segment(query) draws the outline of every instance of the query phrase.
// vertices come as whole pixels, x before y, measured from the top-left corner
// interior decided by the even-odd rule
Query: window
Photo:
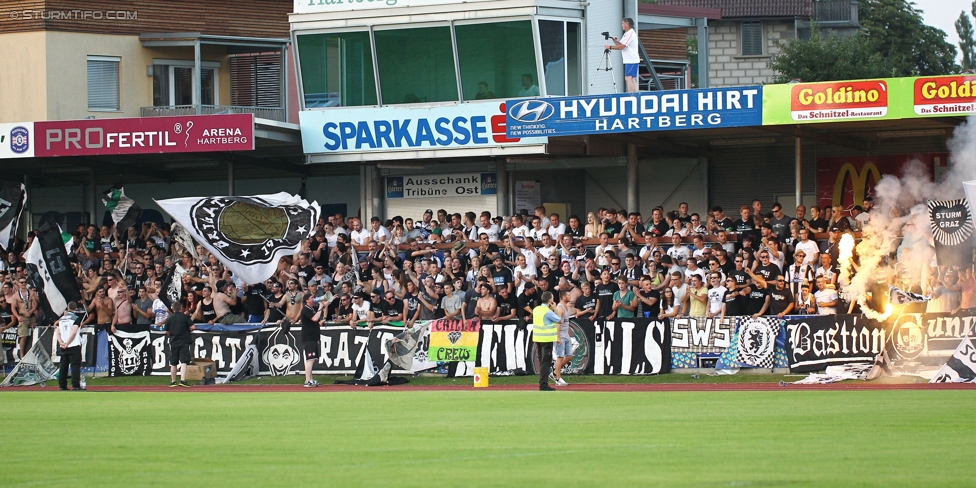
[[[369,32],[346,32],[327,34],[309,34],[297,36],[297,41],[303,93],[306,108],[319,108],[337,106],[354,106],[377,105],[377,94]]]
[[[281,56],[277,53],[269,54],[231,56],[230,60],[231,105],[236,106],[261,107],[277,108],[282,107],[282,83]]]
[[[761,22],[742,22],[740,25],[740,40],[741,54],[745,56],[763,55],[763,30]]]
[[[384,30],[375,30],[374,35],[379,76],[383,104],[459,101],[458,88],[452,39],[450,26]]]
[[[184,106],[193,105],[193,62],[182,60],[154,60],[153,71],[153,106]],[[217,74],[220,64],[215,62],[202,62],[201,67],[201,105],[216,105],[219,99],[217,93]]]
[[[455,25],[463,100],[516,97],[523,88],[521,81],[523,74],[530,74],[534,82],[537,76],[537,70],[531,21],[524,21]],[[484,86],[479,93],[479,85]]]
[[[582,82],[580,44],[581,38],[580,34],[581,28],[579,22],[570,22],[547,20],[539,20],[539,30],[546,90],[548,95],[580,95]]]
[[[87,56],[87,65],[88,111],[120,111],[120,93],[119,70],[120,58],[116,57],[96,56]]]

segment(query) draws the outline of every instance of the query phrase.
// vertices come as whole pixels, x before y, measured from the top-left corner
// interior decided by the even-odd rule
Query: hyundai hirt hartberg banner
[[[382,107],[317,110],[307,110],[299,113],[304,153],[309,154],[324,154],[385,151],[482,148],[515,145],[546,144],[546,137],[511,138],[506,135],[505,101],[497,101],[467,102],[454,105],[425,107],[389,106]]]
[[[566,97],[553,97],[508,101],[506,113],[508,137],[562,136],[691,129],[762,126],[762,88],[757,86],[645,92]]]

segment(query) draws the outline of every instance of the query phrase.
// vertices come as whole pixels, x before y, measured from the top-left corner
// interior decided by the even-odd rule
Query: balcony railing
[[[850,0],[818,0],[813,2],[813,12],[812,21],[822,23],[826,22],[849,23],[858,24],[857,11],[857,2]]]
[[[253,107],[243,106],[200,105],[200,114],[208,115],[213,114],[252,113],[255,117],[283,122],[287,122],[287,115],[284,108]],[[141,107],[141,117],[182,116],[198,114],[196,105],[177,105],[175,106],[163,106]]]

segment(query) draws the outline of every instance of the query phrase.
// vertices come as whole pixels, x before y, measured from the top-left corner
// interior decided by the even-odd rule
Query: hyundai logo
[[[509,115],[517,121],[525,123],[536,122],[541,122],[553,116],[555,112],[554,108],[550,103],[540,100],[526,100],[515,104],[509,111]]]

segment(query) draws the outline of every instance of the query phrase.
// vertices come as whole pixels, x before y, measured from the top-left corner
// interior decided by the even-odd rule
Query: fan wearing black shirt
[[[724,229],[728,232],[735,232],[735,225],[733,221],[724,214],[724,209],[720,206],[713,206],[710,210],[714,220],[709,231],[715,235],[719,229]]]
[[[782,318],[792,312],[795,307],[795,301],[793,293],[786,285],[784,277],[781,275],[775,279],[775,286],[769,291],[770,301],[769,314],[775,314],[778,318]]]
[[[176,301],[171,304],[173,312],[166,320],[163,325],[170,342],[170,359],[171,387],[177,386],[176,377],[178,367],[180,378],[179,386],[189,387],[186,381],[186,367],[191,361],[190,346],[192,342],[191,332],[196,329],[190,318],[182,312],[183,308],[182,302]]]
[[[582,295],[578,297],[575,303],[576,314],[576,318],[583,318],[596,321],[599,310],[599,299],[596,295],[592,293],[592,285],[587,281],[583,281],[580,285]],[[610,298],[612,299],[612,293]]]
[[[301,329],[301,338],[303,346],[305,361],[305,380],[304,387],[308,388],[320,386],[318,382],[314,380],[312,375],[315,362],[320,358],[320,328],[324,319],[325,312],[327,308],[327,304],[323,301],[316,305],[313,298],[310,294],[305,302],[300,315]]]
[[[566,230],[566,234],[576,239],[582,239],[585,235],[585,231],[584,227],[580,223],[580,218],[576,215],[570,215],[568,219],[568,225]]]
[[[269,292],[266,286],[262,283],[250,285],[246,285],[245,295],[243,299],[244,311],[248,323],[260,323],[263,325],[267,323],[269,310],[267,306],[267,301],[266,296]]]
[[[605,268],[601,275],[601,284],[597,285],[595,289],[595,293],[599,301],[599,307],[597,315],[598,318],[605,319],[613,312],[613,294],[620,289],[610,276],[610,272]]]
[[[781,275],[779,267],[771,262],[770,256],[768,251],[764,250],[759,254],[760,262],[759,266],[757,266],[755,274],[762,276],[766,283],[773,283],[776,277]]]
[[[404,301],[397,299],[393,291],[387,291],[382,302],[382,316],[380,320],[380,324],[391,325],[402,325],[403,323],[405,314],[404,309]]]
[[[640,281],[640,288],[635,290],[635,296],[638,302],[639,307],[638,312],[640,316],[647,318],[654,318],[658,317],[660,310],[660,291],[654,290],[652,280],[648,277],[643,277]]]
[[[493,268],[490,270],[494,286],[493,287],[496,292],[501,288],[508,288],[511,293],[514,289],[514,279],[511,270],[505,267],[501,256],[496,255],[493,259]]]
[[[518,306],[517,315],[519,319],[526,319],[526,317],[532,317],[532,310],[536,307],[540,305],[539,293],[535,285],[531,282],[527,282],[524,287],[523,292],[518,298]]]
[[[503,287],[498,290],[498,294],[496,296],[497,307],[493,321],[508,320],[516,319],[517,314],[517,310],[519,307],[519,300],[511,293],[509,291],[507,287]]]
[[[767,313],[770,303],[770,298],[766,284],[762,282],[757,282],[752,286],[747,298],[748,299],[746,307],[745,314],[757,318]]]
[[[745,315],[748,300],[748,296],[743,288],[739,288],[736,279],[730,276],[726,279],[725,284],[727,289],[723,301],[724,301],[722,313],[720,318],[732,317]]]

